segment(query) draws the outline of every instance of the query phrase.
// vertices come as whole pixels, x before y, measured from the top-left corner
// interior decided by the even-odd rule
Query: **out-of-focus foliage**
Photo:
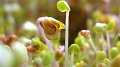
[[[64,22],[64,18],[65,18],[64,14],[61,13],[57,10],[56,5],[56,4],[58,0],[0,0],[0,31],[1,29],[0,34],[4,33],[8,35],[15,33],[19,35],[21,35],[23,32],[21,28],[23,23],[26,21],[30,21],[34,23],[36,21],[34,21],[37,17],[42,16],[50,16],[54,17],[59,20],[63,22]],[[120,11],[120,3],[119,5],[120,1],[119,0],[108,0],[109,1],[107,3],[107,0],[68,0],[67,1],[71,8],[70,21],[70,34],[71,38],[70,39],[70,43],[73,43],[74,40],[73,39],[77,36],[77,32],[82,29],[86,29],[86,24],[87,20],[94,11],[99,9],[101,11],[107,10],[112,14],[114,14],[119,15]],[[61,37],[62,39],[62,44],[64,41],[64,30]],[[108,6],[109,4],[109,8]],[[109,2],[110,1],[110,4]]]
[[[37,67],[44,66],[48,67],[55,64],[54,62],[58,61],[57,62],[60,67],[64,67],[64,54],[65,56],[64,50],[64,46],[59,46],[60,44],[59,40],[60,41],[64,44],[64,30],[62,30],[62,32],[61,39],[57,40],[56,39],[60,33],[61,30],[58,30],[64,28],[64,25],[61,22],[65,22],[65,14],[58,11],[57,9],[57,2],[60,0],[0,0],[0,67]],[[69,40],[70,44],[74,42],[76,44],[72,44],[69,48],[69,53],[68,60],[72,61],[71,60],[70,53],[74,53],[76,54],[71,57],[73,58],[74,56],[73,62],[72,60],[74,66],[79,67],[85,67],[89,66],[98,67],[103,67],[111,65],[113,67],[115,67],[120,66],[120,54],[119,56],[120,50],[120,44],[119,39],[120,41],[120,36],[119,34],[116,36],[117,33],[120,33],[120,0],[66,0],[70,6],[70,20],[69,18],[70,23],[69,28],[70,26],[69,36]],[[61,21],[59,22],[52,18],[48,18],[53,20],[49,21],[50,22],[54,22],[54,24],[43,23],[42,26],[46,30],[44,30],[47,34],[53,32],[51,31],[55,32],[54,36],[44,35],[47,36],[49,40],[50,39],[56,38],[52,41],[53,46],[53,50],[49,50],[49,49],[45,42],[46,41],[39,32],[35,24],[35,20],[39,17],[43,17],[44,16],[53,17]],[[64,7],[66,8],[60,7],[63,5],[67,5],[63,3],[62,4],[61,6],[61,2],[58,8],[62,12],[67,10],[68,12],[69,8],[68,5]],[[78,33],[78,32],[83,29],[88,29],[92,32],[84,32],[87,30],[85,30],[79,34]],[[50,29],[52,26],[56,28],[58,29]],[[16,33],[16,37],[11,35]],[[67,63],[71,64],[71,62]],[[37,37],[39,38],[34,38]],[[95,48],[96,50],[93,49]]]

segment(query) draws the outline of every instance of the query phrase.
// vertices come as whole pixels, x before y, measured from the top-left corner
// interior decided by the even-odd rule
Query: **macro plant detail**
[[[65,29],[65,67],[69,67],[69,66],[68,63],[69,65],[68,61],[69,63],[68,58],[68,49],[69,39],[68,41],[69,37],[69,16],[70,8],[67,2],[63,0],[64,1],[58,1],[57,4],[57,9],[62,12],[66,12],[66,17],[65,26],[66,24]]]
[[[86,20],[86,24],[87,28],[78,31],[77,35],[74,39],[73,43],[71,45],[69,38],[71,38],[70,33],[71,33],[70,28],[69,21],[71,18],[71,16],[69,20],[69,15],[71,15],[74,6],[69,6],[70,3],[64,0],[59,0],[56,4],[56,11],[65,12],[65,21],[62,20],[62,22],[52,17],[51,18],[49,12],[47,17],[47,13],[45,16],[39,17],[35,20],[29,21],[25,21],[22,25],[21,23],[20,29],[17,29],[17,32],[14,32],[14,25],[14,19],[19,19],[17,18],[13,18],[12,15],[12,11],[14,15],[18,13],[16,12],[20,10],[22,11],[20,5],[14,4],[5,5],[5,9],[9,16],[8,19],[9,23],[6,21],[6,25],[1,23],[1,21],[0,22],[0,61],[0,67],[120,67],[120,35],[118,31],[120,27],[116,24],[120,24],[120,17],[110,13],[110,9],[109,8],[111,3],[109,1],[111,0],[102,0],[102,4],[103,3],[105,8],[100,8],[90,12],[92,12],[92,13]],[[63,35],[61,35],[62,31],[65,31],[64,35],[65,40],[63,39],[65,44],[61,44],[61,37],[63,37]],[[24,19],[21,16],[22,16],[20,12],[20,18]],[[10,7],[13,9],[8,9],[6,8]],[[1,15],[0,18],[3,22],[4,19],[1,19]],[[0,14],[1,14],[2,10],[0,10]],[[17,6],[13,8],[14,5]],[[64,22],[66,23],[64,25],[63,21]],[[32,4],[33,0],[30,4]],[[30,7],[34,7],[33,5]],[[52,6],[48,6],[49,8]],[[82,7],[86,7],[88,6],[84,6]],[[73,27],[77,28],[73,25]],[[9,31],[9,33],[6,32]],[[82,9],[84,8],[79,8]],[[85,11],[80,11],[83,12]]]

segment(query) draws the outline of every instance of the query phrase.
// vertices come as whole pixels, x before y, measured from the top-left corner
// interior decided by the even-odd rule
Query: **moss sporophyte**
[[[69,67],[68,64],[69,64],[68,61],[69,63],[68,58],[68,46],[69,32],[69,16],[70,8],[68,4],[65,0],[60,0],[62,1],[58,1],[57,4],[57,9],[62,12],[66,12],[66,19],[65,26],[66,24],[65,29],[65,67]]]
[[[116,26],[118,26],[115,24],[120,22],[116,22],[116,16],[109,13],[106,10],[100,9],[95,10],[92,15],[87,21],[87,26],[89,26],[86,30],[82,30],[78,31],[78,35],[77,36],[74,40],[74,43],[69,45],[69,18],[70,8],[68,4],[65,0],[59,0],[56,5],[58,10],[61,12],[66,12],[66,16],[65,25],[61,22],[51,17],[46,16],[42,17],[39,17],[36,21],[36,25],[30,21],[25,21],[25,23],[20,26],[20,31],[19,29],[20,34],[12,34],[14,32],[9,32],[10,34],[6,33],[6,29],[4,32],[4,26],[0,27],[1,28],[0,31],[0,61],[0,67],[120,67],[120,35]],[[65,29],[65,46],[64,44],[60,44],[61,37],[60,34],[62,29]],[[107,2],[104,2],[104,7],[106,3]],[[1,17],[0,15],[0,19],[2,20]],[[106,0],[102,0],[102,2],[104,1]],[[6,28],[10,28],[5,26]],[[62,42],[64,40],[63,38]]]

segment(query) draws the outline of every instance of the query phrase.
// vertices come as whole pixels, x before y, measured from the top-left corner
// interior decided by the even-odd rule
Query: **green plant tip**
[[[39,38],[33,38],[31,42],[33,46],[34,45],[39,45],[40,43]]]
[[[118,48],[114,47],[110,50],[110,58],[112,59],[116,57],[119,53],[119,52]]]
[[[76,63],[75,67],[87,67],[87,65],[82,59],[81,61]]]
[[[115,21],[116,20],[112,19],[108,22],[107,26],[107,30],[113,30],[115,27],[116,26]]]
[[[70,8],[67,2],[65,1],[58,1],[57,4],[57,9],[62,12],[70,11]]]
[[[109,60],[111,59],[106,58],[102,61],[107,65],[109,65],[111,61]]]
[[[37,38],[32,38],[31,45],[32,43],[32,47],[33,46],[38,50],[36,51],[40,52],[44,50],[48,50],[48,48],[44,43],[39,40],[39,38],[35,37]]]
[[[69,51],[72,52],[79,52],[80,50],[79,46],[77,44],[73,44],[69,47]]]
[[[77,37],[76,37],[74,42],[76,42],[74,43],[80,46],[78,47],[83,47],[84,43],[85,45],[85,40],[83,36],[79,36]]]
[[[97,60],[101,61],[105,59],[106,57],[106,55],[104,51],[98,51],[96,56]]]

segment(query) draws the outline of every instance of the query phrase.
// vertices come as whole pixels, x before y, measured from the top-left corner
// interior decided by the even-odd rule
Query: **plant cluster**
[[[111,16],[113,15],[106,14],[99,10],[95,11],[92,15],[92,19],[89,19],[87,24],[88,30],[82,30],[78,32],[78,36],[75,39],[73,44],[72,44],[68,47],[69,42],[68,38],[69,34],[69,16],[70,8],[66,1],[62,0],[57,2],[57,6],[58,10],[62,12],[66,12],[66,21],[65,25],[61,22],[51,17],[46,17],[48,16],[38,18],[36,21],[36,25],[35,25],[28,21],[25,24],[24,23],[22,28],[25,33],[24,32],[23,36],[19,37],[16,35],[5,36],[4,34],[0,35],[0,67],[118,67],[120,66],[119,62],[120,64],[120,34],[116,35],[115,31],[116,25],[115,17]],[[65,29],[65,46],[60,44],[60,31],[63,29]],[[35,37],[31,37],[36,34],[37,36]],[[40,37],[39,35],[40,32]]]

